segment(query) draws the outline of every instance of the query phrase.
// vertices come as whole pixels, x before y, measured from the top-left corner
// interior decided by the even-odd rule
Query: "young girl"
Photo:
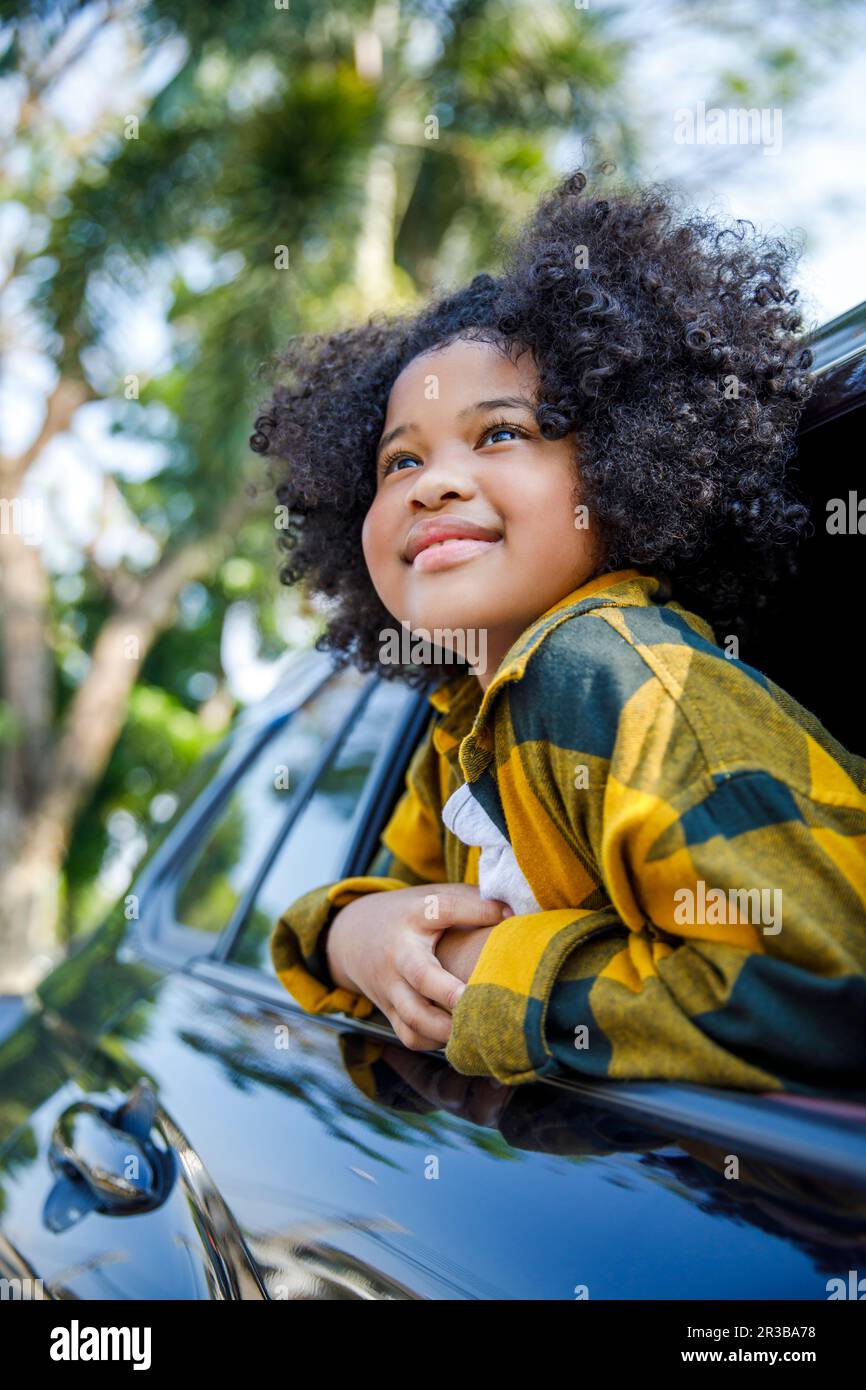
[[[512,245],[502,277],[484,275],[421,312],[291,344],[279,361],[284,377],[257,421],[251,446],[285,462],[276,495],[293,516],[283,576],[332,600],[326,646],[364,669],[428,686],[433,713],[371,875],[322,886],[290,905],[273,932],[272,956],[279,979],[305,1009],[364,1016],[379,1008],[408,1048],[440,1049],[456,1070],[513,1084],[568,1071],[595,1077],[663,1078],[756,1090],[857,1087],[866,1076],[866,762],[843,749],[808,711],[736,654],[750,616],[791,568],[790,552],[809,520],[785,479],[799,416],[812,384],[787,281],[794,256],[787,243],[679,210],[665,188],[592,198],[579,171],[561,182]],[[390,662],[403,630],[433,637],[418,665]]]

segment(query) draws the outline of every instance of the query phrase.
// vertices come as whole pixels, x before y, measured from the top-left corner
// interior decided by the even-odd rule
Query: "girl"
[[[282,576],[332,600],[325,646],[361,667],[427,686],[433,713],[371,875],[322,886],[291,904],[275,928],[271,951],[279,979],[305,1009],[366,1016],[378,1007],[408,1048],[442,1048],[456,1070],[513,1084],[571,1070],[590,1076],[665,1078],[763,1091],[857,1086],[866,1073],[866,762],[843,749],[811,714],[733,652],[749,621],[786,573],[809,516],[785,480],[799,416],[813,384],[788,281],[794,253],[787,243],[677,209],[671,193],[655,187],[598,199],[580,171],[562,181],[511,246],[502,276],[484,275],[418,313],[291,344],[279,363],[284,377],[257,420],[252,447],[284,462],[276,493],[293,517]],[[413,666],[391,661],[404,629],[434,636]]]

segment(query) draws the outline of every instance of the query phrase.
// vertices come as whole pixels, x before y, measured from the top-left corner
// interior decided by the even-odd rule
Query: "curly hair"
[[[799,250],[792,238],[765,236],[746,220],[731,222],[680,206],[676,193],[662,183],[590,197],[587,176],[578,169],[542,199],[528,224],[506,243],[502,275],[483,274],[413,314],[373,317],[365,324],[327,335],[299,335],[266,366],[280,378],[259,410],[250,446],[282,463],[270,480],[290,519],[278,542],[287,555],[279,577],[330,600],[327,630],[317,645],[360,667],[421,686],[455,677],[455,665],[409,668],[379,664],[379,632],[394,622],[373,589],[362,552],[360,530],[375,493],[375,458],[392,383],[415,355],[464,337],[485,340],[508,352],[530,350],[541,383],[535,419],[543,437],[557,439],[573,433],[580,500],[587,505],[603,544],[600,573],[628,567],[668,577],[675,598],[723,631],[748,632],[779,581],[795,572],[794,546],[809,531],[809,511],[788,478],[798,420],[814,384],[790,278]]]

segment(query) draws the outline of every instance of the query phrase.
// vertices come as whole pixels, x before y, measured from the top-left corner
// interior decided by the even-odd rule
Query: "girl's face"
[[[487,654],[475,670],[484,689],[510,646],[531,622],[594,574],[598,563],[593,525],[577,525],[574,507],[575,468],[573,436],[547,441],[538,431],[532,408],[537,401],[538,377],[528,351],[515,363],[490,344],[461,339],[412,359],[393,384],[377,456],[377,491],[361,530],[364,555],[374,587],[389,612],[412,631],[456,630],[481,634],[481,644],[462,649]]]

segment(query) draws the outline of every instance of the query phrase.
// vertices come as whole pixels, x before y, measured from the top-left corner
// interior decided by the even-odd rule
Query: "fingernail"
[[[461,984],[455,992],[455,1002],[460,999],[465,992],[466,988],[466,984]]]

